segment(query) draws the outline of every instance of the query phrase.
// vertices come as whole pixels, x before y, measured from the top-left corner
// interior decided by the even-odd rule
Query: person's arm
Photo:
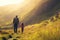
[[[19,23],[19,18],[18,20],[18,25]]]

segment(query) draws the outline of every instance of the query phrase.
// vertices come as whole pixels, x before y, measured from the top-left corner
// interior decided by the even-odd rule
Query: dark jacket
[[[13,24],[17,24],[18,25],[19,24],[19,20],[16,16],[13,20]]]

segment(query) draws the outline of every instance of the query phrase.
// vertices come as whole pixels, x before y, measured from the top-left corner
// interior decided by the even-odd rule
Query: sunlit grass
[[[49,20],[46,20],[41,22],[42,23],[30,25],[25,27],[24,32],[23,34],[21,33],[21,29],[19,28],[19,30],[17,34],[14,34],[13,31],[12,30],[2,30],[9,33],[9,34],[5,34],[3,35],[3,34],[0,34],[0,39],[1,39],[1,37],[5,36],[4,37],[8,37],[8,35],[12,35],[12,39],[11,40],[15,38],[19,40],[60,40],[60,19],[58,19],[57,20],[54,18],[55,21],[54,22],[50,21],[50,19]],[[19,37],[19,38],[16,38],[16,37]],[[13,35],[12,35],[13,32]],[[7,36],[6,35],[7,35]]]

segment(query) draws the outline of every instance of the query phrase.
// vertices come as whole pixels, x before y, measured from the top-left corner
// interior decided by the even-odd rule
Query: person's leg
[[[18,26],[17,24],[15,29],[17,29],[15,30],[17,34],[17,31]]]
[[[22,34],[24,30],[22,26]]]
[[[16,28],[16,34],[17,32],[17,26]]]
[[[14,28],[14,34],[15,32],[15,26]]]
[[[14,34],[16,30],[15,26],[16,28],[16,25],[14,24]]]

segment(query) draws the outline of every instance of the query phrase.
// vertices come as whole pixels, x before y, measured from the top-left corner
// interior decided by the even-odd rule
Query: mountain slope
[[[24,32],[23,34],[21,34],[20,30],[22,30],[19,28],[18,34],[14,34],[11,28],[11,30],[4,30],[4,32],[8,32],[8,34],[7,35],[5,34],[4,35],[3,34],[1,34],[0,39],[2,40],[2,38],[1,37],[3,37],[4,36],[6,38],[8,39],[8,36],[11,35],[12,36],[12,38],[10,38],[9,40],[18,39],[18,40],[60,40],[60,14],[59,14],[59,17],[56,18],[56,15],[53,16],[52,18],[53,18],[53,20],[50,19],[49,20],[45,20],[38,24],[33,24],[33,25],[30,25],[25,27]],[[60,13],[60,12],[59,12]],[[3,35],[3,36],[2,35]]]
[[[23,20],[26,15],[27,14],[36,7],[39,2],[43,0],[31,0],[33,1],[29,0],[25,0],[27,1],[22,5],[21,3],[21,5],[19,4],[15,5],[17,4],[13,4],[4,6],[0,6],[0,25],[3,26],[1,25],[6,25],[6,23],[10,23],[8,24],[12,23],[13,18],[14,18],[17,14],[21,22],[21,20]],[[8,21],[8,19],[9,19],[9,20]]]
[[[52,0],[48,1],[44,1],[40,6],[40,2],[38,5],[38,6],[31,11],[30,10],[30,14],[27,14],[27,15],[23,21],[25,24],[25,25],[29,25],[37,23],[39,23],[43,20],[49,19],[51,16],[55,15],[58,10],[60,10],[60,0]]]

